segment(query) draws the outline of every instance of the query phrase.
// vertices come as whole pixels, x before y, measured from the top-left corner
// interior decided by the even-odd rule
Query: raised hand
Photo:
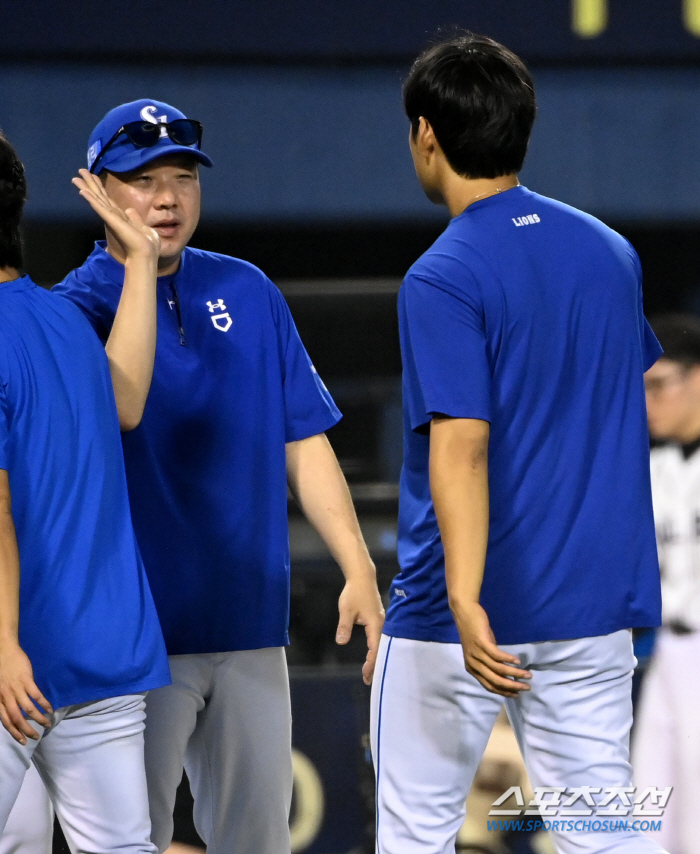
[[[99,177],[91,173],[86,169],[79,169],[79,176],[72,179],[72,183],[78,188],[80,194],[103,220],[107,228],[119,243],[126,258],[144,257],[157,259],[160,249],[160,237],[156,231],[145,224],[138,213],[132,208],[122,210],[109,198]]]

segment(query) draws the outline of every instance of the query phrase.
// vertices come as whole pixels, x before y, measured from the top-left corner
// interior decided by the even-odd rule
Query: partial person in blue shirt
[[[152,854],[143,749],[144,693],[170,683],[166,650],[131,522],[111,367],[117,388],[133,379],[117,348],[107,357],[81,312],[66,299],[43,290],[19,272],[22,262],[19,228],[26,191],[23,167],[7,140],[0,133],[0,722],[0,850],[22,851],[21,834],[52,829],[52,809],[35,810],[3,833],[25,777],[41,776],[72,850]],[[109,226],[126,255],[124,300],[144,307],[154,302],[159,236],[133,212],[127,215],[108,200],[97,179],[91,189],[79,179],[80,191]],[[147,386],[154,353],[145,345],[141,379]],[[33,854],[48,850],[42,839],[32,849]],[[137,422],[139,404],[127,414]],[[154,339],[154,311],[149,314]]]
[[[346,643],[354,622],[365,626],[369,649],[363,675],[370,681],[383,620],[375,570],[363,540],[344,479],[324,433],[341,418],[303,346],[283,297],[263,273],[245,261],[187,247],[201,212],[198,167],[213,165],[201,149],[201,125],[165,103],[143,99],[113,109],[98,125],[89,139],[88,162],[110,198],[122,209],[133,207],[161,237],[157,295],[158,335],[153,378],[141,425],[124,436],[123,444],[134,525],[169,650],[174,685],[149,695],[147,705],[146,758],[154,841],[162,852],[170,845],[173,807],[184,763],[194,795],[196,826],[210,854],[282,854],[290,849],[288,821],[292,787],[289,687],[284,653],[289,611],[289,564],[287,484],[343,570],[347,581],[341,597],[337,642]],[[129,332],[113,323],[125,274],[123,250],[109,232],[84,264],[53,290],[78,305],[108,349]],[[142,358],[137,346],[133,352],[135,364]]]
[[[386,854],[453,851],[472,781],[495,719],[505,702],[537,796],[530,806],[536,816],[544,796],[555,842],[560,853],[661,851],[657,844],[631,829],[611,835],[601,831],[604,816],[633,811],[610,812],[608,794],[632,785],[628,744],[632,716],[631,689],[634,660],[630,628],[659,625],[660,585],[652,509],[643,375],[662,352],[643,315],[640,262],[628,242],[593,217],[530,191],[517,182],[535,115],[534,88],[528,70],[514,54],[490,39],[466,34],[430,48],[417,59],[403,88],[410,146],[418,179],[430,200],[446,205],[453,219],[435,243],[409,270],[398,297],[403,366],[404,460],[400,491],[399,558],[401,570],[393,584],[372,696],[372,740],[377,779],[378,852]],[[590,833],[563,818],[575,815],[593,816]],[[525,812],[522,796],[502,806],[514,817]]]

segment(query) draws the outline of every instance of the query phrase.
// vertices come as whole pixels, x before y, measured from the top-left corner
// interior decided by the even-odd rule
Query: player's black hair
[[[0,130],[0,268],[21,268],[23,263],[20,226],[26,195],[26,183],[23,165],[12,146]]]
[[[489,38],[466,32],[426,49],[414,62],[403,87],[404,109],[411,123],[413,138],[417,133],[421,115],[430,124],[450,166],[460,175],[470,178],[494,178],[519,172],[523,164],[536,111],[536,103],[532,78],[523,62],[507,48]]]
[[[662,358],[681,363],[688,367],[700,364],[700,318],[692,314],[671,313],[660,315],[651,319],[650,324],[664,351]]]

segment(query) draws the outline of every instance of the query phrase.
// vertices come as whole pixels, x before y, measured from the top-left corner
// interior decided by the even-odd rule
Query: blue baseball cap
[[[98,174],[104,169],[118,173],[132,171],[159,157],[180,152],[193,155],[199,162],[208,167],[213,165],[211,159],[200,150],[198,141],[191,145],[182,145],[173,141],[164,128],[153,145],[140,147],[133,143],[125,133],[112,140],[122,127],[131,123],[141,122],[155,125],[168,123],[188,118],[181,112],[168,104],[154,100],[142,99],[121,105],[109,111],[94,129],[89,139],[87,157],[88,167],[90,171],[103,150],[108,145],[94,173]]]

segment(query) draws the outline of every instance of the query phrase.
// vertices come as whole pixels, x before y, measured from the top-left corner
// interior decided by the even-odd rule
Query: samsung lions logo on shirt
[[[232,324],[232,320],[229,313],[226,310],[226,306],[220,297],[216,302],[208,301],[206,304],[209,311],[212,315],[211,319],[212,323],[217,330],[224,332],[228,331]],[[219,313],[214,314],[215,311]]]
[[[536,213],[531,215],[527,215],[515,218],[512,218],[513,223],[518,227],[533,224],[540,223],[540,218]]]

